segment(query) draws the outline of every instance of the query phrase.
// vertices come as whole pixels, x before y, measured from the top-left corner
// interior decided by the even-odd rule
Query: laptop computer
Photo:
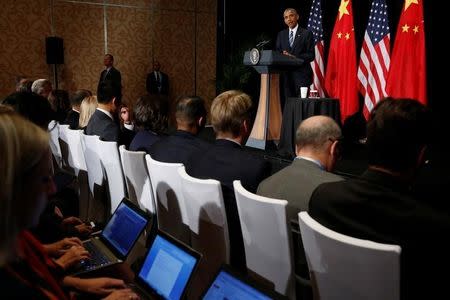
[[[233,270],[227,265],[223,265],[218,272],[211,283],[205,291],[201,299],[208,300],[238,299],[255,300],[285,299],[289,299],[288,298],[272,290],[269,290],[253,280]]]
[[[75,269],[74,274],[81,274],[92,271],[122,262],[126,259],[132,248],[149,222],[151,216],[143,211],[136,205],[124,198],[120,203],[99,235],[93,237],[83,242],[83,245],[90,254],[91,258],[81,262]]]
[[[142,299],[164,299],[177,300],[185,296],[186,289],[199,262],[201,255],[196,251],[160,230],[158,230],[147,253],[143,263],[136,276],[134,284],[130,285],[134,291],[138,293]]]

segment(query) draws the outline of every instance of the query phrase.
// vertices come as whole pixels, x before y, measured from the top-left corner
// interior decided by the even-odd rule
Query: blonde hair
[[[81,103],[80,108],[79,128],[83,128],[86,127],[91,117],[94,113],[98,105],[97,96],[87,96],[89,97],[85,97]]]
[[[222,93],[213,100],[211,107],[211,122],[215,132],[219,132],[232,133],[234,137],[239,135],[241,126],[244,120],[248,119],[250,116],[250,111],[252,104],[250,96],[243,92],[235,90],[231,90]]]
[[[17,234],[27,226],[27,211],[32,212],[35,207],[34,199],[24,196],[29,184],[25,179],[28,174],[34,169],[44,156],[48,154],[49,148],[49,137],[48,133],[36,125],[25,119],[15,112],[0,105],[0,206],[0,266],[8,262],[14,249],[14,245]]]

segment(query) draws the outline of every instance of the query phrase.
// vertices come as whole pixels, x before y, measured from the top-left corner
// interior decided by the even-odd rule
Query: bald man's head
[[[336,140],[340,138],[342,134],[341,130],[339,126],[332,118],[325,116],[312,116],[301,123],[296,132],[296,145],[298,149],[305,148],[309,148],[315,151],[320,151],[326,149],[326,144],[331,140]]]

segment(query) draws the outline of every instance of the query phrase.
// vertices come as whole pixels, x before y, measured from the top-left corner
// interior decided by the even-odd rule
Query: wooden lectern
[[[253,66],[261,75],[261,83],[259,101],[256,117],[249,137],[246,146],[265,150],[267,141],[273,141],[277,142],[280,138],[281,124],[281,120],[282,116],[280,102],[279,77],[279,73],[296,68],[303,64],[303,60],[296,58],[284,55],[276,51],[268,50],[261,50],[253,49],[245,52],[243,61],[244,65]]]

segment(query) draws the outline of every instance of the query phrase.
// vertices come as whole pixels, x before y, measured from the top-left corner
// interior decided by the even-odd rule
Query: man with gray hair
[[[47,99],[48,99],[52,91],[52,83],[47,79],[38,79],[34,81],[31,87],[31,90],[32,92],[42,96]]]
[[[322,183],[342,180],[343,178],[330,172],[334,169],[336,161],[340,154],[341,130],[337,123],[329,117],[325,116],[312,116],[301,123],[296,132],[296,157],[291,165],[270,176],[259,184],[257,194],[272,198],[288,200],[287,211],[289,219],[297,219],[299,211],[307,211],[310,197],[313,191],[318,185]]]

